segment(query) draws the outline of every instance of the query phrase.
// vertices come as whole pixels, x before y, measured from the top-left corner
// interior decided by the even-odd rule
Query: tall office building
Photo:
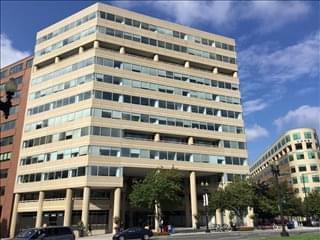
[[[5,237],[8,235],[13,199],[13,192],[16,175],[16,168],[18,162],[22,131],[27,100],[28,91],[32,62],[32,57],[28,57],[0,69],[0,97],[2,101],[6,101],[6,95],[4,87],[6,82],[13,78],[16,83],[18,88],[13,97],[12,102],[12,107],[8,119],[5,119],[3,112],[0,113],[0,220],[1,226],[0,233],[0,237]]]
[[[76,225],[81,220],[87,227],[89,223],[94,231],[112,231],[113,222],[118,216],[126,226],[146,224],[152,217],[153,211],[131,208],[128,201],[128,192],[133,181],[144,176],[152,169],[161,167],[167,169],[174,167],[180,171],[184,178],[184,199],[178,208],[164,213],[167,221],[177,226],[195,226],[202,209],[200,182],[207,181],[211,192],[237,175],[244,177],[249,171],[242,114],[236,58],[235,43],[232,39],[182,26],[103,4],[97,3],[69,17],[38,32],[37,36],[32,76],[16,183],[11,235],[18,229],[44,225]],[[225,213],[217,212],[216,222],[220,224]]]
[[[320,154],[319,141],[315,129],[305,128],[301,128],[297,129],[293,129],[284,133],[269,147],[266,150],[253,165],[250,169],[250,173],[253,178],[258,181],[270,182],[273,177],[271,170],[271,163],[277,161],[279,165],[280,175],[279,181],[285,181],[290,184],[299,197],[304,198],[307,193],[313,191],[313,190],[320,191]]]

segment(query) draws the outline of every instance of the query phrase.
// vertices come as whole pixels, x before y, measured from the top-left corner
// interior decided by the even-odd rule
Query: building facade
[[[250,173],[253,178],[254,179],[267,182],[273,178],[270,165],[272,162],[277,161],[279,165],[280,173],[280,181],[285,181],[290,184],[291,184],[296,194],[303,199],[307,193],[313,191],[313,190],[320,191],[320,154],[319,141],[315,129],[307,128],[300,128],[298,129],[293,129],[286,132],[275,141],[257,160],[250,169]]]
[[[211,191],[238,176],[245,177],[249,171],[242,113],[234,39],[200,31],[103,4],[97,3],[69,17],[38,32],[21,151],[15,188],[14,212],[12,216],[11,235],[19,229],[47,224],[73,226],[82,221],[85,226],[90,225],[94,231],[112,231],[115,218],[120,218],[125,226],[142,225],[151,222],[153,211],[131,208],[128,201],[128,194],[133,181],[146,175],[151,169],[160,168],[169,169],[173,167],[181,171],[184,178],[185,197],[179,208],[164,213],[167,222],[173,223],[177,226],[195,226],[203,211],[200,181],[209,181]],[[229,221],[225,213],[217,210],[216,222]]]
[[[26,107],[28,93],[28,89],[32,64],[32,57],[27,57],[15,63],[2,68],[1,67],[0,88],[0,97],[2,101],[6,101],[6,95],[4,87],[6,82],[13,78],[14,78],[18,87],[12,100],[12,107],[8,119],[5,119],[3,112],[0,113],[0,209],[1,237],[7,237],[10,223],[13,199],[13,192],[16,175],[16,169],[19,157],[19,153],[24,119],[24,115]]]

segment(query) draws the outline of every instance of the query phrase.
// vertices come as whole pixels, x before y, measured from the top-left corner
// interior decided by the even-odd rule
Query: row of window
[[[38,56],[42,56],[51,52],[57,49],[72,43],[85,37],[97,32],[97,27],[95,26],[82,31],[83,32],[78,33],[60,41],[53,44],[45,48],[39,50],[35,52],[35,55]]]
[[[129,40],[161,48],[165,48],[165,49],[189,54],[204,58],[209,59],[215,60],[232,64],[236,64],[236,59],[232,57],[225,56],[218,54],[213,53],[184,46],[163,41],[131,33],[106,27],[101,26],[97,26],[97,28],[98,32],[123,39]]]
[[[47,111],[62,107],[68,105],[84,101],[91,98],[92,96],[92,91],[89,91],[68,97],[51,102],[28,109],[27,114],[29,115],[33,115]]]
[[[4,147],[3,146],[11,145],[13,142],[13,136],[10,136],[6,137],[0,138],[0,146]]]
[[[242,117],[240,112],[231,111],[207,107],[193,105],[175,102],[167,101],[156,99],[140,97],[128,95],[122,95],[118,93],[107,92],[103,91],[95,90],[94,95],[96,99],[100,99],[118,102],[133,104],[153,107],[157,108],[161,108],[180,111],[196,113],[198,114],[215,116],[222,117],[237,119],[241,119]]]
[[[309,177],[310,176],[304,175],[300,177],[300,183],[309,183]],[[319,183],[320,181],[320,176],[318,175],[313,175],[311,178],[312,182],[317,183]],[[298,179],[297,177],[293,177],[292,179],[292,183],[294,184],[298,184],[299,182],[298,183]]]
[[[307,169],[306,165],[302,165],[298,166],[299,173],[300,172],[306,172],[307,170]],[[311,164],[310,167],[310,171],[318,171],[318,166],[315,164]],[[296,173],[296,167],[291,167],[291,173]]]
[[[122,138],[139,140],[148,141],[153,141],[154,138],[153,133],[143,133],[135,131],[130,131],[121,129],[93,126],[89,127],[85,127],[49,135],[26,140],[23,143],[23,148],[28,148],[40,145],[47,144],[54,142],[67,140],[89,135],[104,136],[117,137]],[[196,139],[194,142],[195,145],[199,145],[228,148],[245,149],[245,143],[243,142],[231,141],[223,140],[208,140]],[[178,137],[179,136],[164,135],[164,134],[160,136],[160,141],[173,143],[180,144],[187,144],[187,137],[182,136]]]
[[[4,196],[5,194],[5,186],[1,186],[0,189],[0,196]]]
[[[13,152],[2,152],[4,153],[0,153],[0,161],[6,161],[11,159],[12,153]]]
[[[310,193],[312,189],[311,187],[303,187],[302,189],[301,187],[301,192],[304,193]],[[313,190],[314,191],[320,192],[320,187],[314,187]],[[295,188],[294,191],[295,193],[299,193],[299,188]]]
[[[227,96],[214,94],[203,92],[195,91],[174,87],[146,82],[130,79],[114,76],[96,73],[94,77],[95,80],[116,85],[127,86],[133,88],[137,88],[141,89],[161,92],[176,95],[178,95],[207,100],[235,104],[240,104],[240,99],[238,98]]]
[[[301,140],[302,138],[300,133],[298,132],[296,133],[294,133],[292,134],[293,140]],[[312,139],[312,133],[310,132],[304,132],[304,138],[305,140],[309,140]]]
[[[14,120],[10,121],[3,123],[0,124],[0,132],[2,132],[15,128],[16,124],[16,122],[17,121]]]
[[[217,41],[210,40],[205,38],[201,38],[197,36],[192,35],[176,31],[146,23],[138,21],[133,19],[127,18],[109,13],[101,11],[99,13],[100,18],[106,19],[111,21],[146,30],[166,35],[185,40],[205,45],[219,48],[231,51],[235,51],[235,46],[231,45]]]
[[[24,157],[20,159],[20,165],[27,165],[40,163],[50,161],[68,159],[76,157],[88,155],[93,156],[106,156],[119,157],[142,158],[156,160],[169,160],[180,161],[197,162],[214,164],[241,165],[247,165],[246,159],[237,157],[225,156],[210,155],[206,154],[192,153],[174,152],[153,150],[143,149],[121,148],[117,147],[101,146],[89,145],[91,146],[84,146],[72,148],[68,148],[63,150],[30,156]]]
[[[14,81],[16,85],[18,85],[22,83],[23,79],[23,78],[24,77],[20,76],[16,78],[15,77],[13,81]],[[5,91],[5,83],[1,83],[3,84],[0,84],[0,91]]]
[[[192,83],[209,86],[217,88],[221,88],[235,90],[239,90],[239,85],[234,83],[229,83],[221,81],[207,79],[207,78],[198,77],[181,73],[173,72],[161,69],[153,68],[141,65],[138,65],[126,62],[119,61],[100,57],[92,57],[60,69],[50,73],[32,79],[32,84],[36,84],[56,78],[66,74],[77,70],[91,65],[96,64],[113,68],[126,70],[134,72],[139,72],[147,75],[165,78]]]
[[[18,183],[23,183],[36,182],[52,180],[62,179],[74,177],[85,176],[108,176],[121,177],[122,175],[122,168],[120,167],[95,166],[94,166],[82,166],[84,167],[79,167],[71,169],[67,169],[56,171],[47,172],[41,173],[36,173],[21,175],[19,175],[17,179]]]
[[[147,90],[156,91],[162,92],[170,94],[186,96],[190,97],[203,99],[213,101],[236,104],[240,104],[240,98],[231,97],[229,96],[219,95],[179,88],[162,85],[140,81],[109,75],[98,73],[94,73],[83,76],[77,78],[67,82],[59,84],[53,86],[30,94],[30,99],[36,99],[42,97],[74,87],[78,86],[85,83],[90,82],[94,80],[117,85],[126,86],[134,88],[138,88]]]
[[[144,114],[129,112],[124,112],[106,109],[90,108],[92,109],[84,109],[79,111],[66,114],[60,116],[54,117],[26,125],[24,130],[27,132],[43,128],[57,126],[63,123],[72,121],[80,119],[85,117],[92,116],[102,118],[108,118],[139,122],[171,126],[190,128],[194,128],[204,130],[219,132],[227,132],[239,134],[245,133],[244,132],[243,128],[234,126],[194,121],[181,119],[171,118],[159,116]]]
[[[93,12],[79,19],[64,26],[37,39],[35,43],[39,44],[52,38],[56,37],[56,36],[61,34],[72,29],[81,25],[97,17],[97,12]]]
[[[2,79],[8,76],[16,73],[21,71],[25,68],[29,68],[33,66],[32,65],[33,59],[29,59],[28,62],[27,60],[24,67],[24,63],[20,63],[11,67],[9,68],[11,69],[5,69],[0,72],[0,79]]]
[[[300,152],[295,154],[296,156],[296,160],[303,160],[308,158],[309,159],[316,159],[316,152],[310,151],[306,152]],[[293,161],[294,159],[293,160],[293,155],[289,155],[289,161]],[[318,157],[320,160],[320,152],[318,152]]]
[[[96,90],[92,91],[89,91],[76,95],[62,99],[31,108],[27,110],[28,115],[32,115],[58,108],[86,100],[92,97],[93,94],[96,99],[100,99],[124,103],[135,104],[139,105],[148,106],[173,110],[176,110],[201,114],[214,116],[232,118],[237,119],[241,119],[242,117],[240,112],[231,111],[206,107],[199,106],[180,103],[149,98],[140,97],[128,95],[124,95],[117,93],[107,92]]]

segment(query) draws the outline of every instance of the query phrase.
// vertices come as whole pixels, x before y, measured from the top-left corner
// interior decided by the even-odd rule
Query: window
[[[6,195],[5,194],[5,188],[6,187],[2,186],[0,188],[0,196]]]
[[[297,160],[301,160],[304,159],[304,154],[302,153],[297,153],[296,156]]]
[[[293,140],[300,140],[301,138],[301,137],[300,133],[293,133]]]
[[[308,158],[311,159],[315,159],[315,152],[308,152]]]
[[[296,171],[295,167],[291,167],[291,173],[295,173]]]
[[[8,174],[8,169],[1,169],[0,172],[0,179],[7,178]]]
[[[302,150],[303,148],[302,147],[302,143],[299,143],[295,144],[296,151],[297,150]]]
[[[312,143],[307,142],[306,145],[307,150],[308,149],[312,149]]]
[[[293,184],[297,184],[298,182],[297,177],[293,177],[292,180]]]
[[[304,175],[303,175],[300,177],[301,183],[308,183],[308,179],[309,181],[308,176]]]
[[[293,161],[294,159],[293,155],[289,155],[289,157],[288,155],[289,161]]]
[[[0,153],[0,161],[6,161],[11,159],[11,157],[12,153],[10,152],[6,152],[4,153]]]
[[[307,139],[312,139],[312,135],[311,132],[304,132],[304,138]]]
[[[317,165],[310,165],[310,170],[313,171],[318,171],[318,169]]]
[[[320,176],[318,175],[313,175],[312,178],[313,182],[320,182]]]
[[[299,172],[305,172],[307,170],[306,167],[307,166],[299,166]]]

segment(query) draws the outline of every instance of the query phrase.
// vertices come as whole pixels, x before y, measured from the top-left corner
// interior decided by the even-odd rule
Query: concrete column
[[[220,209],[216,209],[216,224],[222,224],[222,214]]]
[[[121,190],[120,188],[116,188],[114,191],[114,198],[113,215],[113,233],[115,233],[115,228],[118,227],[118,226],[115,221],[115,218],[120,218],[120,211],[121,195]]]
[[[157,54],[155,54],[153,58],[154,61],[158,62],[159,60],[159,55]]]
[[[93,47],[95,48],[99,48],[99,41],[94,41],[94,43]]]
[[[192,137],[188,137],[188,145],[193,145],[194,143],[194,138]]]
[[[88,187],[84,187],[83,190],[83,195],[82,208],[82,212],[81,219],[83,223],[85,228],[89,227],[88,226],[89,212],[90,196],[90,188]]]
[[[72,208],[72,189],[68,188],[69,189],[66,189],[65,207],[64,218],[64,226],[70,226],[71,224]]]
[[[186,61],[184,65],[185,68],[190,68],[190,64],[189,61]]]
[[[225,224],[229,224],[230,220],[230,211],[229,210],[225,210],[223,216],[223,223]]]
[[[43,208],[44,195],[45,195],[44,191],[40,191],[39,194],[38,206],[37,210],[36,221],[35,227],[38,228],[42,226],[42,222]]]
[[[15,234],[17,220],[18,212],[18,206],[20,199],[20,195],[21,194],[17,193],[15,195],[13,207],[12,214],[11,222],[10,227],[10,238],[13,238]]]
[[[125,54],[125,48],[124,47],[120,47],[120,52],[119,50],[120,54]]]
[[[60,62],[60,58],[59,57],[55,57],[55,63],[59,63]]]
[[[235,71],[233,74],[233,78],[237,78],[238,77],[238,73]]]
[[[216,67],[213,68],[213,73],[216,74],[218,74],[218,68]]]
[[[248,213],[246,217],[246,222],[248,227],[254,227],[254,222],[252,218],[253,215],[254,217],[254,213],[253,208],[248,207]]]
[[[192,224],[192,228],[195,229],[197,228],[197,218],[198,214],[197,203],[197,197],[196,180],[196,175],[194,171],[190,173],[190,188],[191,206]]]
[[[155,142],[159,142],[160,140],[160,134],[158,133],[157,132],[154,136],[154,140]]]
[[[83,47],[79,47],[79,54],[83,53],[84,52],[84,48]]]
[[[113,225],[113,208],[110,206],[108,214],[108,230],[111,234],[113,231],[112,229]],[[110,203],[114,198],[114,193],[115,192],[111,191],[110,198]]]

